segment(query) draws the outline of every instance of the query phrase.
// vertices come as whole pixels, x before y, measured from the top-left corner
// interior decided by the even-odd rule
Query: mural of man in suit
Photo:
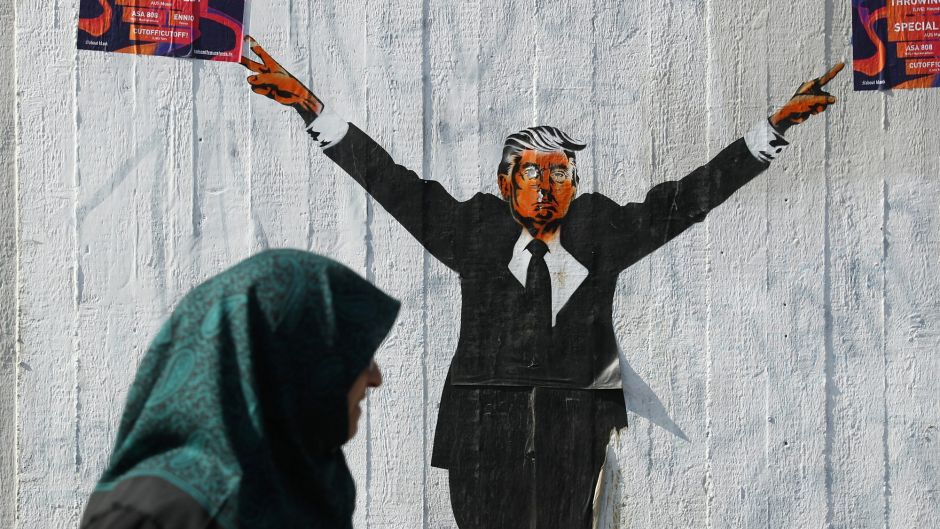
[[[836,101],[822,89],[843,67],[839,63],[821,78],[804,83],[790,101],[779,111],[684,178],[652,187],[643,202],[620,205],[599,193],[578,193],[577,153],[587,146],[554,127],[537,125],[507,137],[496,176],[500,195],[479,192],[467,201],[456,201],[438,182],[420,179],[414,172],[397,164],[379,144],[351,123],[345,122],[249,37],[249,44],[262,62],[243,58],[243,64],[255,74],[247,78],[253,91],[296,109],[324,150],[436,258],[459,275],[462,300],[460,337],[442,392],[431,465],[448,469],[453,510],[460,529],[590,528],[594,487],[611,429],[627,425],[612,314],[617,275],[696,223],[766,168],[787,144],[783,132]]]

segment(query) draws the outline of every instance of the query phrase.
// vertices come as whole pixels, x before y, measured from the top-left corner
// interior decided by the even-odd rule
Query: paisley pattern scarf
[[[223,527],[263,529],[302,528],[350,528],[356,490],[340,447],[347,440],[348,424],[347,392],[358,374],[364,370],[395,321],[400,304],[339,263],[314,254],[293,250],[270,250],[246,260],[194,289],[183,299],[157,335],[143,359],[128,397],[112,456],[96,490],[107,492],[126,479],[139,476],[162,477],[192,497]]]

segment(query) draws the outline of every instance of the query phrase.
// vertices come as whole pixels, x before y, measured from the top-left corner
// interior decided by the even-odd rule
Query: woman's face
[[[382,375],[377,363],[373,360],[367,368],[361,372],[354,382],[348,393],[349,425],[348,439],[354,437],[358,429],[358,422],[362,413],[361,406],[361,402],[365,399],[367,389],[378,387],[382,384]]]

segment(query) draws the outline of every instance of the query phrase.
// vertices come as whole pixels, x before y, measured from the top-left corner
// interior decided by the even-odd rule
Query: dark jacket
[[[466,441],[496,435],[482,427],[481,417],[493,410],[484,409],[479,393],[467,390],[482,388],[498,402],[499,388],[504,388],[507,398],[518,388],[554,388],[573,391],[595,388],[607,368],[619,361],[612,314],[614,292],[619,274],[693,225],[770,165],[753,157],[742,138],[734,142],[708,163],[681,179],[653,186],[643,202],[620,205],[598,193],[584,193],[573,200],[561,227],[561,245],[588,270],[588,275],[560,310],[549,337],[534,336],[532,327],[522,315],[528,313],[525,289],[507,268],[522,227],[513,217],[508,203],[492,194],[478,193],[465,202],[454,199],[438,182],[420,179],[413,171],[395,163],[388,153],[361,130],[351,124],[347,134],[336,144],[324,150],[436,258],[459,275],[462,302],[460,335],[441,397],[431,465],[448,469],[458,459],[464,462],[487,456]],[[626,425],[626,411],[621,398],[619,404],[607,406],[595,417],[567,417],[563,420],[586,431],[606,432]],[[502,430],[518,428],[520,437],[525,438],[525,425],[501,425]]]
[[[384,149],[353,124],[343,139],[323,152],[348,173],[437,259],[459,274],[462,300],[460,337],[450,368],[451,385],[587,388],[619,357],[612,319],[613,298],[619,274],[696,223],[769,165],[753,157],[742,139],[738,139],[709,162],[682,179],[653,186],[642,203],[619,204],[596,192],[575,197],[561,227],[561,244],[590,273],[559,312],[547,350],[535,350],[524,319],[525,289],[508,270],[513,248],[521,232],[521,225],[513,219],[509,204],[493,194],[478,193],[465,202],[455,200],[438,182],[420,179],[414,172],[396,163]]]

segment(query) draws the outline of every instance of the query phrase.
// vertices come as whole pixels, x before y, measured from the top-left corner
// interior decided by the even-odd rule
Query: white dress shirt
[[[548,251],[544,256],[550,277],[552,289],[552,325],[555,326],[557,314],[588,275],[588,269],[567,252],[561,244],[561,228],[550,241],[545,241]],[[512,257],[508,265],[509,270],[521,285],[525,286],[528,267],[532,255],[525,247],[534,239],[527,229],[522,228],[520,236],[513,249]]]

